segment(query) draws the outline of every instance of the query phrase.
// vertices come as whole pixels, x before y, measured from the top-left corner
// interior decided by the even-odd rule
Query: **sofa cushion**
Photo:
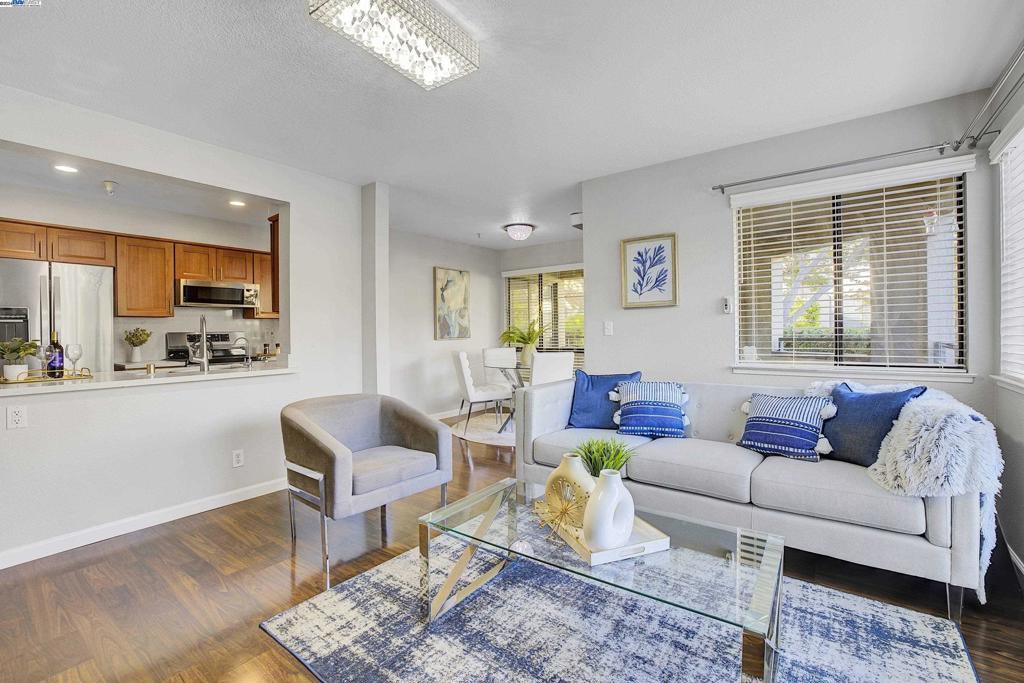
[[[533,457],[535,462],[554,467],[560,465],[563,453],[572,452],[581,442],[594,438],[607,439],[611,438],[616,439],[626,444],[631,449],[651,441],[648,437],[624,435],[617,434],[615,430],[571,428],[543,435],[534,440],[533,447]]]
[[[799,396],[795,397],[754,393],[749,403],[748,417],[743,435],[738,445],[754,450],[764,455],[780,455],[791,458],[816,461],[824,444],[819,444],[824,419],[836,413],[830,397]]]
[[[354,495],[363,494],[424,475],[429,474],[437,469],[437,457],[432,453],[413,450],[397,446],[380,446],[352,453],[352,486]]]
[[[615,419],[619,426],[618,430],[619,434],[646,436],[655,438],[670,437],[681,438],[685,436],[686,421],[684,410],[688,397],[681,384],[673,382],[655,382],[629,381],[620,383],[612,395],[621,401],[621,408],[615,415]]]
[[[911,534],[924,534],[926,527],[924,499],[891,494],[869,479],[866,467],[834,460],[807,462],[784,458],[767,458],[754,471],[751,477],[751,499],[755,506]]]
[[[634,372],[630,374],[602,375],[590,375],[580,369],[576,369],[574,391],[569,422],[569,427],[580,428],[615,429],[616,425],[613,417],[618,405],[608,397],[620,382],[641,380],[641,372]]]
[[[750,503],[750,475],[763,460],[762,456],[750,450],[728,443],[689,438],[685,439],[660,439],[638,447],[627,466],[629,478],[635,481],[691,492],[742,503]]]

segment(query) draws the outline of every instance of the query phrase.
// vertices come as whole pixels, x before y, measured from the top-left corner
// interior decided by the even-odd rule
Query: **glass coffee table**
[[[742,672],[771,682],[773,678],[779,644],[784,542],[781,537],[750,530],[637,511],[637,515],[670,537],[669,550],[622,559],[592,567],[547,527],[542,526],[524,486],[510,477],[419,518],[419,536],[422,604],[427,621],[436,620],[497,575],[513,560],[529,560],[734,626],[742,631]],[[440,535],[457,541],[462,552],[440,581],[431,578],[431,546]],[[471,560],[482,550],[492,560],[489,568],[472,577],[464,576]]]

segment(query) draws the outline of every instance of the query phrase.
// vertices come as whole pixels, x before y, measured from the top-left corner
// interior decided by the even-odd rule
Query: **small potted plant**
[[[3,376],[6,381],[18,381],[19,376],[28,372],[28,364],[24,362],[26,358],[37,355],[40,343],[36,340],[25,340],[16,337],[6,342],[0,342],[0,354],[5,362],[3,370]]]
[[[137,327],[124,332],[124,340],[131,348],[129,363],[142,363],[142,358],[141,347],[151,339],[151,331],[141,327]]]
[[[612,470],[621,471],[632,456],[632,452],[625,443],[617,439],[595,439],[586,440],[577,446],[573,453],[580,457],[584,466],[591,476],[598,477],[602,470]]]
[[[512,346],[522,346],[521,363],[525,366],[532,366],[532,361],[536,348],[542,337],[545,327],[534,320],[530,322],[525,329],[514,325],[502,332],[499,338],[500,342]]]

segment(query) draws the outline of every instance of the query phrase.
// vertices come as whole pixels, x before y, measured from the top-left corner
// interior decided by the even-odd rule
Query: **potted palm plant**
[[[531,366],[534,353],[538,344],[542,337],[545,328],[533,319],[525,329],[515,325],[510,325],[499,337],[500,342],[512,346],[522,346],[520,361],[525,366]]]
[[[28,357],[36,355],[39,349],[39,342],[35,340],[26,340],[16,337],[6,342],[0,342],[0,356],[5,362],[3,370],[3,376],[6,381],[17,381],[19,376],[28,372],[28,364],[24,362]]]

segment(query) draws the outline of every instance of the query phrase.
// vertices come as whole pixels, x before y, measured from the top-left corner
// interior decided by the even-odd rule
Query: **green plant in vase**
[[[515,325],[511,325],[499,336],[499,341],[504,344],[523,347],[521,359],[523,365],[530,366],[537,346],[541,340],[545,330],[544,326],[539,324],[536,320],[531,320],[525,329]]]
[[[8,381],[16,381],[20,375],[28,372],[28,366],[25,360],[29,357],[37,355],[39,350],[39,340],[26,340],[16,337],[6,342],[0,342],[0,356],[5,360],[3,374],[4,379]]]
[[[573,453],[580,456],[583,465],[592,476],[598,477],[602,470],[609,469],[619,471],[625,466],[632,456],[632,452],[625,443],[617,439],[595,439],[586,440],[577,446]]]
[[[131,354],[129,360],[132,363],[138,363],[142,362],[141,347],[148,342],[152,334],[150,330],[139,327],[124,331],[124,340],[131,348]]]

